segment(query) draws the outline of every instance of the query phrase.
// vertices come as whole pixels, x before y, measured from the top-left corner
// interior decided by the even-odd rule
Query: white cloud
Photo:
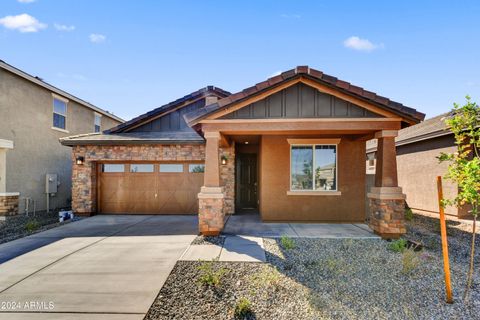
[[[105,42],[106,38],[106,36],[101,34],[90,34],[89,38],[92,43],[101,43]]]
[[[17,30],[23,33],[32,32],[36,32],[41,30],[47,28],[47,25],[38,21],[37,19],[29,15],[24,13],[19,15],[13,16],[6,16],[0,19],[0,25],[2,25],[8,29]]]
[[[359,51],[370,52],[377,49],[382,48],[385,46],[382,44],[375,44],[370,41],[367,39],[363,39],[356,36],[352,36],[348,38],[343,42],[343,43],[345,47],[355,50]]]
[[[37,0],[16,0],[20,3],[32,3],[36,1]]]
[[[71,25],[70,26],[66,25],[59,24],[55,23],[54,26],[56,30],[61,31],[69,32],[75,30],[75,26]]]
[[[300,19],[301,17],[301,15],[297,14],[281,14],[280,17],[287,19]]]

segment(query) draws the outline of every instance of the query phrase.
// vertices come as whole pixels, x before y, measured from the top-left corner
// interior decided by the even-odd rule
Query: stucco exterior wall
[[[438,213],[437,186],[436,182],[437,176],[443,176],[447,173],[448,163],[439,163],[437,158],[441,152],[445,152],[449,153],[456,152],[453,135],[449,135],[402,146],[397,146],[397,162],[399,183],[407,197],[406,201],[411,208]],[[444,178],[443,185],[444,196],[451,199],[457,195],[457,186]],[[448,214],[457,215],[459,210],[454,207],[447,207],[445,211]]]
[[[266,221],[307,221],[358,222],[365,220],[365,142],[359,141],[352,141],[343,136],[338,147],[338,188],[342,195],[315,195],[311,196],[299,195],[286,195],[290,187],[290,147],[285,136],[262,136],[260,156],[260,211],[262,219]]]
[[[68,206],[71,198],[71,148],[63,146],[59,143],[59,138],[72,135],[94,131],[94,111],[70,100],[67,106],[67,112],[66,127],[68,132],[63,132],[52,129],[53,119],[53,100],[51,91],[26,80],[5,70],[0,69],[0,139],[12,140],[15,148],[7,153],[7,192],[20,192],[21,197],[29,197],[36,200],[36,210],[46,210],[45,183],[45,173],[57,173],[61,184],[55,197],[51,197],[50,206],[52,208]],[[102,115],[102,131],[118,124],[120,122]],[[20,201],[20,210],[23,210],[23,201]]]

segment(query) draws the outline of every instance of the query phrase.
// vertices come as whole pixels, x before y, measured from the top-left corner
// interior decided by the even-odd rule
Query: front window
[[[53,98],[53,127],[65,130],[66,128],[66,122],[67,106],[67,102],[59,99],[57,98]]]
[[[291,191],[337,191],[337,158],[336,154],[337,149],[337,145],[292,145],[291,150]]]
[[[100,132],[101,130],[101,117],[103,117],[99,114],[95,113],[94,124],[94,132]]]

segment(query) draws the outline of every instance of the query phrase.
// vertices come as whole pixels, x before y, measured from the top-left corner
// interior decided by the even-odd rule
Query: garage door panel
[[[101,213],[121,213],[140,214],[144,213],[155,214],[196,214],[198,211],[198,203],[197,196],[203,183],[203,172],[188,172],[189,166],[183,163],[172,163],[162,168],[171,169],[185,168],[184,172],[159,172],[159,163],[153,165],[155,166],[153,172],[141,172],[137,170],[151,169],[151,166],[133,165],[127,166],[125,172],[119,172],[111,173],[101,172],[98,180],[99,186],[99,208]]]

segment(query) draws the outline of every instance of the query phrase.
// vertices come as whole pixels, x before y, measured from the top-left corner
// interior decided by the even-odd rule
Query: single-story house
[[[397,156],[397,163],[398,181],[407,197],[407,203],[409,207],[417,211],[431,213],[439,213],[438,205],[437,176],[445,176],[448,169],[448,162],[440,163],[437,157],[442,153],[453,153],[457,151],[454,135],[446,126],[445,119],[449,113],[444,113],[413,126],[400,130],[395,140]],[[377,140],[367,141],[367,175],[375,175],[375,155],[377,151]],[[458,185],[449,180],[443,179],[443,193],[446,198],[454,198],[458,192]],[[445,209],[446,214],[461,218],[469,218],[468,207],[459,208],[448,205]],[[368,181],[374,181],[371,177]]]
[[[204,234],[218,234],[223,227],[225,215],[248,210],[257,210],[263,221],[272,222],[286,221],[309,222],[364,222],[367,218],[374,231],[385,237],[395,237],[406,231],[403,222],[405,197],[397,182],[394,139],[400,129],[420,122],[425,117],[423,113],[306,66],[300,66],[233,94],[215,87],[207,87],[101,133],[74,136],[61,139],[62,144],[73,147],[73,210],[78,214],[106,213],[199,214],[199,231]],[[366,141],[374,138],[378,139],[378,159],[375,186],[368,193],[371,212],[365,213],[365,163]]]

